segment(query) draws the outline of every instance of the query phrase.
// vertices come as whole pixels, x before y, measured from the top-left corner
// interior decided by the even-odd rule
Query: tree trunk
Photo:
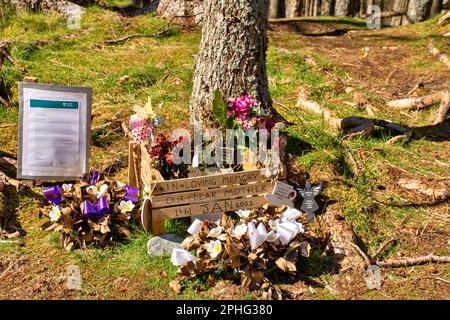
[[[300,12],[299,12],[301,0],[285,0],[285,9],[286,7],[285,14],[286,18],[293,18],[298,17],[300,16]]]
[[[348,13],[349,6],[350,4],[350,0],[336,0],[335,9],[335,15],[338,16],[346,16]]]
[[[431,7],[430,14],[430,16],[432,16],[439,13],[442,9],[442,0],[433,0]]]
[[[278,15],[278,0],[270,0],[269,3],[269,18],[272,19],[280,17]]]
[[[423,21],[429,17],[431,6],[433,0],[410,0],[408,7],[407,16],[408,16],[408,20],[412,23]]]
[[[332,2],[334,1],[330,0],[323,0],[321,10],[321,15],[324,16],[329,16],[333,15],[334,10],[333,9]]]
[[[272,103],[268,87],[268,81],[266,71],[266,53],[268,41],[267,35],[269,0],[205,0],[204,7],[205,12],[199,53],[197,58],[193,83],[193,89],[190,104],[191,123],[201,122],[205,125],[214,125],[216,121],[212,113],[212,102],[215,90],[219,89],[225,99],[242,96],[248,94],[260,101],[262,110],[270,113]]]

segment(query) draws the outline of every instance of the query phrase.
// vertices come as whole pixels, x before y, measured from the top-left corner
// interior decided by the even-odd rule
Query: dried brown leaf
[[[181,290],[181,286],[178,280],[173,280],[169,282],[169,287],[173,290],[176,295],[180,294]]]

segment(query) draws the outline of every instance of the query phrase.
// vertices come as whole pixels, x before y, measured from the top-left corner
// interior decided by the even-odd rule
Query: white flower
[[[243,224],[236,226],[232,232],[231,233],[232,236],[235,237],[240,237],[246,234],[248,228],[247,225]]]
[[[222,250],[221,240],[217,240],[213,241],[211,240],[207,249],[207,250],[210,254],[211,258],[215,258],[219,255]]]
[[[58,206],[53,206],[51,211],[49,213],[50,221],[55,222],[59,220],[61,216],[61,212]]]
[[[176,266],[183,266],[187,264],[187,262],[192,261],[196,259],[197,258],[187,251],[182,249],[175,248],[172,252],[171,258],[171,262]]]
[[[272,243],[276,241],[277,239],[278,241],[279,235],[273,230],[271,230],[268,234],[268,236],[266,241]]]
[[[247,226],[248,226],[248,232],[251,248],[252,251],[256,249],[266,241],[268,236],[267,230],[262,222],[258,224],[260,225],[256,228],[254,223],[250,222]]]
[[[269,222],[268,223],[271,229],[272,230],[276,230],[278,227],[280,223],[280,220],[278,219],[274,220],[269,220]]]
[[[303,233],[305,231],[303,226],[302,223],[296,222],[298,231],[299,233]]]
[[[86,188],[86,192],[91,195],[93,195],[99,192],[98,191],[98,190],[96,186],[94,185],[92,185]]]
[[[70,184],[62,184],[62,188],[64,192],[70,192],[72,190],[72,186],[74,185]]]
[[[121,210],[121,213],[131,212],[135,206],[131,200],[125,201],[123,200],[119,203],[121,204],[117,207]]]
[[[107,184],[103,184],[100,188],[100,190],[97,190],[99,191],[95,193],[95,194],[97,198],[102,198],[100,197],[106,196],[106,194],[108,190],[108,186]]]
[[[116,187],[119,189],[124,189],[126,187],[126,183],[120,182],[121,181],[116,181]]]
[[[237,211],[236,212],[241,219],[245,219],[248,218],[251,213],[251,211],[249,210],[243,210],[241,209]]]
[[[298,218],[301,214],[302,213],[298,210],[289,206],[288,206],[287,210],[283,213],[283,218],[287,219],[288,220],[294,220]]]
[[[208,234],[208,237],[216,238],[222,233],[223,229],[223,227],[219,226],[215,228],[213,228],[211,229]]]
[[[195,219],[189,228],[188,228],[187,232],[193,236],[197,234],[201,229],[202,225],[202,223],[199,219]]]

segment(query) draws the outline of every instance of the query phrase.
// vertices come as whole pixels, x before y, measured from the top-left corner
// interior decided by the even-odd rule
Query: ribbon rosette
[[[104,196],[98,200],[98,201],[95,206],[90,202],[91,201],[85,200],[83,203],[83,215],[90,219],[97,219],[102,217],[108,213],[109,211],[109,205],[107,200]]]
[[[62,198],[61,191],[61,187],[59,186],[55,186],[53,187],[45,188],[43,191],[43,193],[46,199],[51,202],[58,206],[60,203]]]
[[[123,199],[127,201],[131,201],[134,203],[138,202],[139,198],[139,188],[134,187],[130,186],[126,186],[126,193]]]
[[[100,173],[96,170],[92,172],[89,179],[89,184],[92,185],[96,184],[99,181],[100,177]]]

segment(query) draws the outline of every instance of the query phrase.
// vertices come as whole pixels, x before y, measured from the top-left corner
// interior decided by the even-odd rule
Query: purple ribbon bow
[[[100,176],[99,172],[96,170],[92,172],[90,176],[89,181],[90,185],[92,185],[96,184],[99,180]]]
[[[130,186],[126,186],[126,193],[123,199],[129,201],[127,200],[131,200],[134,203],[138,201],[139,199],[139,188],[134,187]]]
[[[59,186],[55,186],[53,187],[45,188],[43,191],[43,193],[46,199],[51,202],[55,204],[55,205],[59,205],[61,201],[62,197],[61,192],[61,187]]]
[[[96,205],[94,206],[90,201],[86,200],[83,203],[83,215],[89,218],[90,219],[97,219],[101,217],[102,217],[109,212],[109,205],[107,200],[104,196],[98,200],[98,201]]]

